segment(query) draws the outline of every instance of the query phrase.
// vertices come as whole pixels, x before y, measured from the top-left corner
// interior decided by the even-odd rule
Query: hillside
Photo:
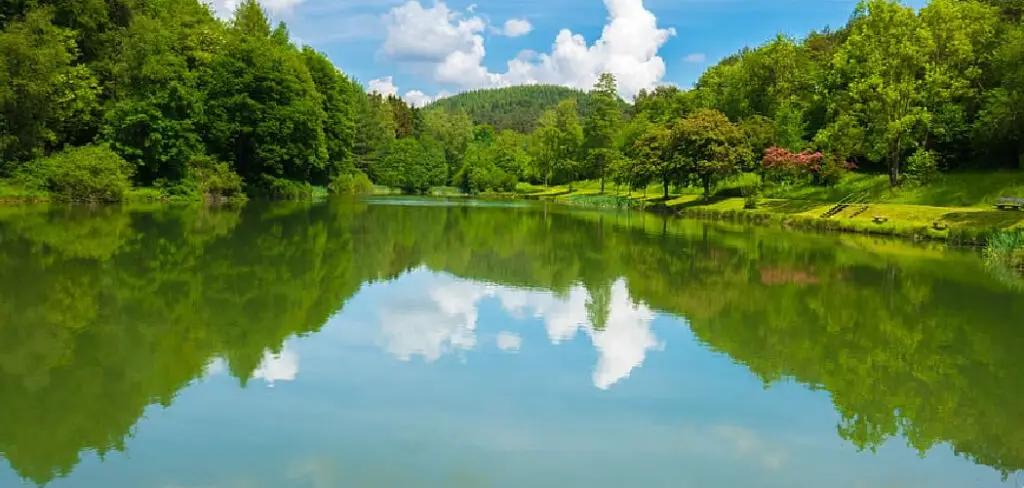
[[[524,133],[533,131],[541,114],[546,110],[552,108],[560,101],[575,97],[578,102],[581,115],[587,115],[591,106],[589,94],[581,90],[552,85],[523,85],[503,88],[477,90],[465,92],[441,99],[425,107],[427,110],[441,108],[451,111],[462,109],[467,112],[475,124],[487,124],[493,126],[498,130],[511,129]]]

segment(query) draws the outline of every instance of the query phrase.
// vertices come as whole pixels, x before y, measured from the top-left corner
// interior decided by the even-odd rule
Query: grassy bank
[[[607,183],[603,195],[598,181],[574,182],[572,192],[567,185],[541,187],[520,184],[519,191],[533,198],[550,199],[563,204],[599,207],[638,207],[653,211],[691,217],[757,223],[818,230],[901,236],[918,239],[942,239],[964,244],[985,242],[991,234],[1024,228],[1024,212],[999,210],[993,206],[1002,197],[1024,198],[1024,172],[971,173],[946,175],[930,184],[911,188],[890,188],[886,175],[851,174],[839,184],[831,187],[804,185],[767,187],[760,194],[752,209],[740,189],[758,184],[757,176],[748,174],[721,183],[712,197],[706,201],[695,188],[678,188],[665,200],[658,185],[639,191],[627,191]],[[853,194],[863,197],[857,203],[837,208],[837,203]]]

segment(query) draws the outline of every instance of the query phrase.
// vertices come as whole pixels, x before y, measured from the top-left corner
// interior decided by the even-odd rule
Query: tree
[[[581,168],[580,159],[580,153],[583,142],[583,130],[580,124],[575,99],[569,99],[558,103],[555,108],[545,112],[540,121],[540,125],[537,130],[538,141],[542,148],[541,152],[545,157],[550,158],[551,172],[558,176],[560,180],[568,182],[571,192],[573,182],[579,177]]]
[[[659,124],[649,124],[637,138],[631,148],[630,157],[639,164],[639,169],[633,172],[633,180],[644,185],[652,179],[661,182],[663,189],[663,199],[668,201],[670,184],[681,182],[684,168],[683,160],[677,155],[673,131],[667,127]]]
[[[314,173],[324,171],[329,157],[323,128],[326,117],[320,95],[301,56],[293,46],[281,44],[270,38],[271,31],[263,9],[255,0],[246,0],[238,7],[225,51],[218,56],[206,85],[209,89],[207,108],[207,141],[214,154],[221,160],[229,162],[249,184],[276,179],[307,183]]]
[[[585,144],[590,162],[600,181],[600,192],[604,194],[605,179],[610,163],[616,159],[617,155],[616,139],[620,128],[622,116],[620,107],[621,101],[618,96],[615,78],[611,73],[602,73],[590,94],[594,105],[593,112],[586,118],[585,135]]]
[[[525,137],[511,130],[503,130],[497,135],[491,147],[495,164],[501,170],[514,177],[518,181],[524,178],[532,163],[527,147]]]
[[[0,34],[0,164],[6,165],[10,162],[22,162],[39,157],[59,148],[66,142],[76,142],[76,133],[87,132],[87,126],[91,125],[97,105],[98,88],[95,76],[86,66],[74,63],[79,54],[75,41],[75,32],[51,24],[52,11],[45,8],[30,11],[23,21],[10,22]],[[2,167],[3,172],[8,172],[10,168]]]
[[[850,35],[833,60],[833,69],[845,87],[837,99],[840,110],[850,114],[864,128],[865,148],[872,159],[885,161],[889,172],[891,185],[896,186],[900,180],[901,162],[905,153],[921,144],[932,114],[927,111],[925,76],[929,56],[934,47],[934,41],[911,8],[889,0],[870,0],[859,5],[851,22]]]
[[[374,166],[389,149],[395,140],[393,113],[390,106],[384,103],[382,98],[377,94],[365,94],[362,90],[358,90],[353,95],[352,105],[355,105],[356,127],[353,148],[356,167],[370,175],[375,173]]]
[[[356,96],[362,96],[362,90],[334,65],[326,56],[306,45],[302,51],[303,58],[322,101],[322,107],[326,116],[323,121],[323,128],[329,164],[326,169],[313,177],[315,183],[323,184],[354,165],[354,148],[357,112],[353,102]]]
[[[444,145],[448,170],[455,171],[462,166],[463,158],[468,147],[474,139],[474,130],[472,122],[464,111],[460,111],[452,113],[442,110],[430,110],[423,113],[424,133],[432,136]]]
[[[712,188],[717,181],[740,170],[742,163],[751,159],[750,150],[745,143],[743,131],[731,122],[722,113],[712,109],[703,109],[680,121],[676,125],[674,134],[677,154],[684,162],[686,168],[699,179],[703,187],[705,200],[710,199]]]

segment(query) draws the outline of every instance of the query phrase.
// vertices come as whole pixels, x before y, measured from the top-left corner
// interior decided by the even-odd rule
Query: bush
[[[744,198],[744,209],[757,209],[760,190],[757,186],[750,185],[752,186],[745,186],[741,187],[741,192]]]
[[[259,185],[250,187],[250,193],[263,196],[274,199],[282,199],[289,200],[310,198],[312,194],[312,188],[310,184],[305,182],[298,182],[282,178],[275,177],[268,174],[264,174],[260,176]]]
[[[934,180],[938,175],[938,160],[936,152],[920,148],[907,159],[905,170],[903,177],[905,182],[913,186],[926,184]]]
[[[14,176],[16,182],[28,190],[44,190],[50,192],[57,199],[82,202],[114,202],[122,200],[125,194],[131,187],[131,180],[134,170],[130,164],[105,145],[90,145],[69,149],[27,163],[17,170]]]
[[[332,180],[328,187],[328,191],[333,194],[348,195],[360,195],[373,193],[374,187],[368,176],[360,170],[356,169],[340,174]]]
[[[193,158],[188,164],[189,177],[194,183],[196,191],[206,199],[235,199],[244,198],[242,177],[234,172],[229,163],[218,161],[212,157],[204,155]]]

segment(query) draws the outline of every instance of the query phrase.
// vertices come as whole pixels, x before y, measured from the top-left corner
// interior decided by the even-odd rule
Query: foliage
[[[592,112],[585,120],[584,132],[585,146],[587,153],[588,165],[600,180],[602,194],[604,190],[604,183],[606,175],[618,155],[617,138],[622,120],[621,103],[617,93],[616,81],[613,75],[604,72],[595,84],[591,96],[594,107]]]
[[[576,99],[578,103],[579,115],[585,118],[590,114],[593,106],[591,96],[582,91],[555,85],[524,85],[504,88],[473,90],[442,98],[423,108],[426,113],[436,110],[451,112],[465,111],[474,124],[492,126],[496,131],[511,130],[521,133],[529,133],[536,129],[541,115],[546,111],[555,107],[558,103],[568,99]]]
[[[614,75],[603,72],[589,92],[546,84],[477,90],[442,98],[419,110],[396,96],[367,92],[323,54],[310,47],[297,47],[284,24],[273,26],[257,0],[245,0],[226,21],[197,0],[46,2],[17,1],[0,7],[0,177],[12,177],[24,164],[69,148],[104,143],[132,165],[133,183],[174,195],[196,197],[192,161],[221,161],[242,179],[249,193],[303,195],[357,169],[377,183],[420,193],[435,184],[508,189],[517,182],[550,185],[591,178],[641,188],[656,180],[663,187],[696,185],[710,193],[716,181],[741,171],[757,172],[760,155],[773,146],[796,154],[822,154],[818,170],[807,173],[816,185],[838,185],[847,175],[846,161],[866,172],[887,172],[891,187],[904,182],[917,188],[935,184],[937,172],[1024,168],[1024,29],[1020,0],[930,0],[919,11],[893,0],[863,0],[845,25],[795,38],[779,35],[758,46],[744,48],[708,68],[689,91],[665,85],[638,91],[631,106],[619,98]],[[720,114],[710,137],[688,130],[711,121],[710,110]],[[766,172],[769,180],[797,179],[795,168]],[[656,144],[642,149],[640,140]]]
[[[558,103],[555,108],[545,112],[540,119],[540,125],[535,133],[538,154],[534,158],[543,162],[549,173],[544,175],[545,184],[551,178],[560,182],[569,182],[571,191],[571,183],[580,178],[582,166],[580,159],[584,140],[584,133],[578,117],[576,99],[569,99]]]
[[[727,119],[724,114],[712,109],[703,109],[682,120],[676,127],[675,144],[686,169],[700,181],[703,188],[705,200],[710,198],[712,188],[717,181],[739,171],[743,163],[750,159],[750,152],[744,141],[743,131]]]
[[[25,188],[48,191],[57,198],[68,201],[83,202],[113,202],[120,201],[127,190],[131,188],[132,168],[130,164],[105,145],[91,145],[70,149],[26,163],[15,173],[15,180]]]
[[[366,174],[358,170],[353,170],[349,172],[344,172],[336,176],[332,181],[328,187],[328,191],[333,194],[346,195],[363,195],[372,193],[374,188],[372,182]]]
[[[907,159],[906,170],[904,174],[905,180],[915,185],[920,185],[928,183],[934,180],[938,173],[938,165],[936,152],[920,148]]]
[[[243,180],[238,174],[234,172],[229,163],[215,160],[208,156],[198,156],[191,161],[189,167],[190,175],[195,184],[197,190],[205,199],[236,199],[243,196]]]

